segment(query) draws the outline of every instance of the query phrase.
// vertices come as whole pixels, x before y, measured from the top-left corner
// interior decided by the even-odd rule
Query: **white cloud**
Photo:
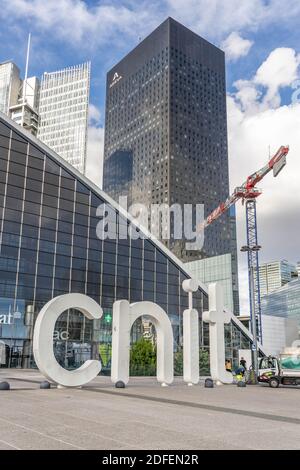
[[[300,57],[292,48],[285,48],[278,48],[272,51],[266,60],[262,64],[257,71],[253,81],[257,84],[268,88],[268,90],[265,99],[265,103],[273,104],[275,99],[275,105],[279,102],[280,104],[280,98],[278,95],[279,89],[286,86],[290,86],[296,79],[298,75],[297,73],[300,62]]]
[[[238,32],[232,32],[221,44],[221,49],[223,49],[226,55],[227,60],[235,61],[241,57],[246,56],[250,50],[253,44],[253,41],[247,39],[243,39]]]
[[[89,115],[88,136],[87,153],[86,172],[86,176],[90,179],[97,185],[102,188],[103,166],[104,135],[104,128],[100,125],[101,114],[101,110],[91,103],[89,105]]]
[[[300,59],[300,54],[297,55],[294,49],[281,47],[273,50],[262,64],[261,64],[256,73],[250,80],[237,80],[234,84],[237,90],[234,96],[241,106],[242,110],[252,114],[262,110],[266,110],[270,108],[277,108],[280,104],[280,89],[284,87],[291,86],[297,78],[299,69]]]
[[[99,108],[97,108],[94,104],[90,103],[89,106],[89,115],[88,117],[89,121],[89,125],[93,125],[98,126],[100,125],[101,112]]]
[[[102,188],[103,164],[103,158],[104,136],[104,127],[89,127],[88,130],[87,158],[86,167],[86,176],[98,186]]]
[[[253,80],[244,80],[240,79],[234,83],[234,86],[238,91],[234,94],[235,100],[239,102],[240,106],[243,111],[247,111],[249,113],[254,113],[258,111],[261,106],[261,102],[259,100],[262,94],[260,90],[256,86]]]
[[[260,21],[262,2],[261,0],[245,0],[242,2],[239,0],[229,0],[225,1],[219,0],[167,0],[170,7],[173,12],[175,19],[180,18],[190,25],[201,34],[209,34],[210,37],[212,31],[215,36],[221,36],[235,30],[255,24]]]
[[[0,0],[1,7],[0,14],[5,20],[14,22],[17,18],[23,21],[27,20],[33,23],[35,30],[53,34],[75,45],[80,44],[81,47],[91,47],[100,43],[107,43],[113,36],[116,42],[122,39],[117,36],[123,34],[128,35],[137,36],[143,32],[146,27],[153,28],[156,23],[155,15],[151,13],[152,9],[151,3],[138,2],[132,7],[113,2],[105,3],[99,1],[94,3],[94,5],[88,5],[84,0],[61,0],[58,2],[54,0],[11,0],[8,2],[5,0]]]
[[[259,242],[263,248],[260,254],[260,261],[287,259],[295,263],[300,257],[300,248],[299,244],[300,234],[300,193],[299,188],[300,166],[300,132],[300,102],[281,106],[278,91],[282,86],[290,85],[297,76],[297,57],[294,51],[285,49],[272,51],[269,57],[258,70],[252,81],[239,81],[237,94],[228,97],[228,122],[231,190],[245,181],[248,175],[261,168],[267,161],[269,157],[269,148],[272,155],[282,145],[290,145],[290,151],[287,157],[287,165],[275,180],[271,172],[258,186],[263,189],[263,194],[257,199],[258,231]],[[245,254],[240,254],[240,283],[242,312],[249,312],[248,300],[247,264]],[[246,243],[245,209],[239,202],[237,206],[238,248]],[[257,89],[258,83],[267,87],[267,98],[261,104]],[[280,66],[277,75],[273,57],[281,58],[281,64],[287,64],[283,71]],[[291,103],[293,90],[291,88]]]
[[[281,0],[270,0],[267,2],[264,0],[193,0],[166,0],[169,7],[169,14],[176,19],[183,21],[186,25],[191,27],[197,32],[210,38],[222,39],[225,35],[237,30],[248,29],[254,30],[262,26],[265,27],[269,24],[284,22],[291,19],[296,19],[300,11],[300,5],[298,0],[289,0],[288,5]]]
[[[27,21],[31,22],[36,31],[53,34],[75,46],[90,47],[101,44],[110,44],[118,45],[123,43],[125,37],[139,38],[148,33],[168,16],[172,16],[197,32],[211,40],[220,42],[233,31],[250,30],[256,30],[260,27],[296,19],[300,12],[300,4],[298,0],[289,0],[288,8],[283,0],[242,0],[166,0],[155,0],[151,2],[144,0],[97,1],[90,3],[80,0],[18,0],[0,0],[0,15],[6,23],[10,22],[14,24],[16,19],[21,20],[23,25]]]

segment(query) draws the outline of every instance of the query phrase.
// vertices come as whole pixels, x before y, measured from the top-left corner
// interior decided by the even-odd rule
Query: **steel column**
[[[250,311],[251,317],[254,315],[257,321],[257,336],[259,341],[262,342],[261,308],[260,293],[259,268],[258,251],[251,249],[254,247],[258,246],[257,232],[256,199],[250,199],[246,201],[246,214],[247,236],[247,244],[250,249],[248,251],[248,264],[249,286]],[[253,288],[255,292],[251,292]]]

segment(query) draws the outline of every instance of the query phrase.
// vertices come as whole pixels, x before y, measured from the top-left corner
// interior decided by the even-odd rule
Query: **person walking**
[[[245,359],[243,358],[245,357],[241,357],[240,364],[240,366],[244,368],[244,370],[247,370],[247,364]]]

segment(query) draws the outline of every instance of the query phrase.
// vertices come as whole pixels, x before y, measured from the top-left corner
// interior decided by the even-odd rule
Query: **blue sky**
[[[91,98],[91,116],[88,139],[87,176],[100,185],[103,152],[105,85],[106,72],[169,15],[216,45],[222,47],[226,53],[230,187],[234,188],[245,180],[247,175],[260,168],[267,161],[269,149],[274,153],[280,145],[290,144],[288,164],[275,181],[270,175],[262,182],[263,193],[258,202],[259,243],[263,246],[260,256],[263,262],[277,259],[300,260],[300,192],[299,188],[300,166],[300,0],[295,0],[112,0],[0,0],[0,61],[11,59],[20,67],[23,76],[28,32],[32,32],[32,45],[29,74],[39,76],[45,71],[52,71],[88,60],[92,61]],[[241,307],[246,312],[248,308],[248,294],[246,262],[245,256],[239,255]],[[238,247],[245,243],[245,213],[241,204],[237,204]]]
[[[139,42],[139,38],[147,35],[168,16],[172,16],[218,46],[235,30],[242,38],[254,42],[248,54],[234,61],[227,61],[227,81],[228,91],[234,91],[233,84],[238,79],[249,79],[273,49],[280,47],[289,47],[297,50],[300,40],[299,18],[300,6],[298,1],[288,1],[228,0],[224,2],[216,0],[166,0],[147,2],[131,0],[123,1],[61,0],[57,2],[53,0],[0,0],[2,18],[0,36],[0,60],[13,59],[20,67],[23,73],[26,53],[26,44],[28,32],[32,32],[32,44],[30,64],[30,74],[39,76],[45,71],[51,71],[88,60],[92,61],[91,103],[100,108],[102,122],[105,97],[105,76],[108,69],[119,60]],[[290,94],[282,89],[281,93],[287,103]]]

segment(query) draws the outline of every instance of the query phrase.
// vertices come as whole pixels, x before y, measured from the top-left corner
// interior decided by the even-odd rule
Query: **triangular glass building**
[[[127,299],[131,302],[143,300],[154,301],[164,308],[171,319],[174,331],[175,346],[178,350],[182,343],[182,313],[188,304],[187,294],[181,289],[182,281],[189,277],[180,261],[160,243],[148,238],[101,240],[97,237],[96,229],[100,219],[95,213],[99,205],[107,203],[116,213],[117,227],[130,224],[129,214],[119,212],[118,206],[104,193],[91,182],[38,140],[1,113],[0,120],[0,320],[1,367],[34,367],[32,352],[32,338],[35,319],[42,306],[53,297],[70,292],[84,293],[99,302],[105,313],[100,321],[89,321],[78,312],[70,311],[63,314],[57,323],[54,338],[54,348],[57,359],[63,366],[71,369],[79,366],[87,359],[101,357],[104,372],[110,368],[112,304],[116,299]],[[238,348],[250,348],[245,330],[230,324],[226,336],[228,357],[234,360],[238,358]],[[204,288],[200,288],[194,296],[194,305],[200,313],[201,346],[208,349],[208,328],[201,323],[201,313],[207,306],[207,295]],[[132,334],[133,341],[142,334],[142,323],[135,323]]]

